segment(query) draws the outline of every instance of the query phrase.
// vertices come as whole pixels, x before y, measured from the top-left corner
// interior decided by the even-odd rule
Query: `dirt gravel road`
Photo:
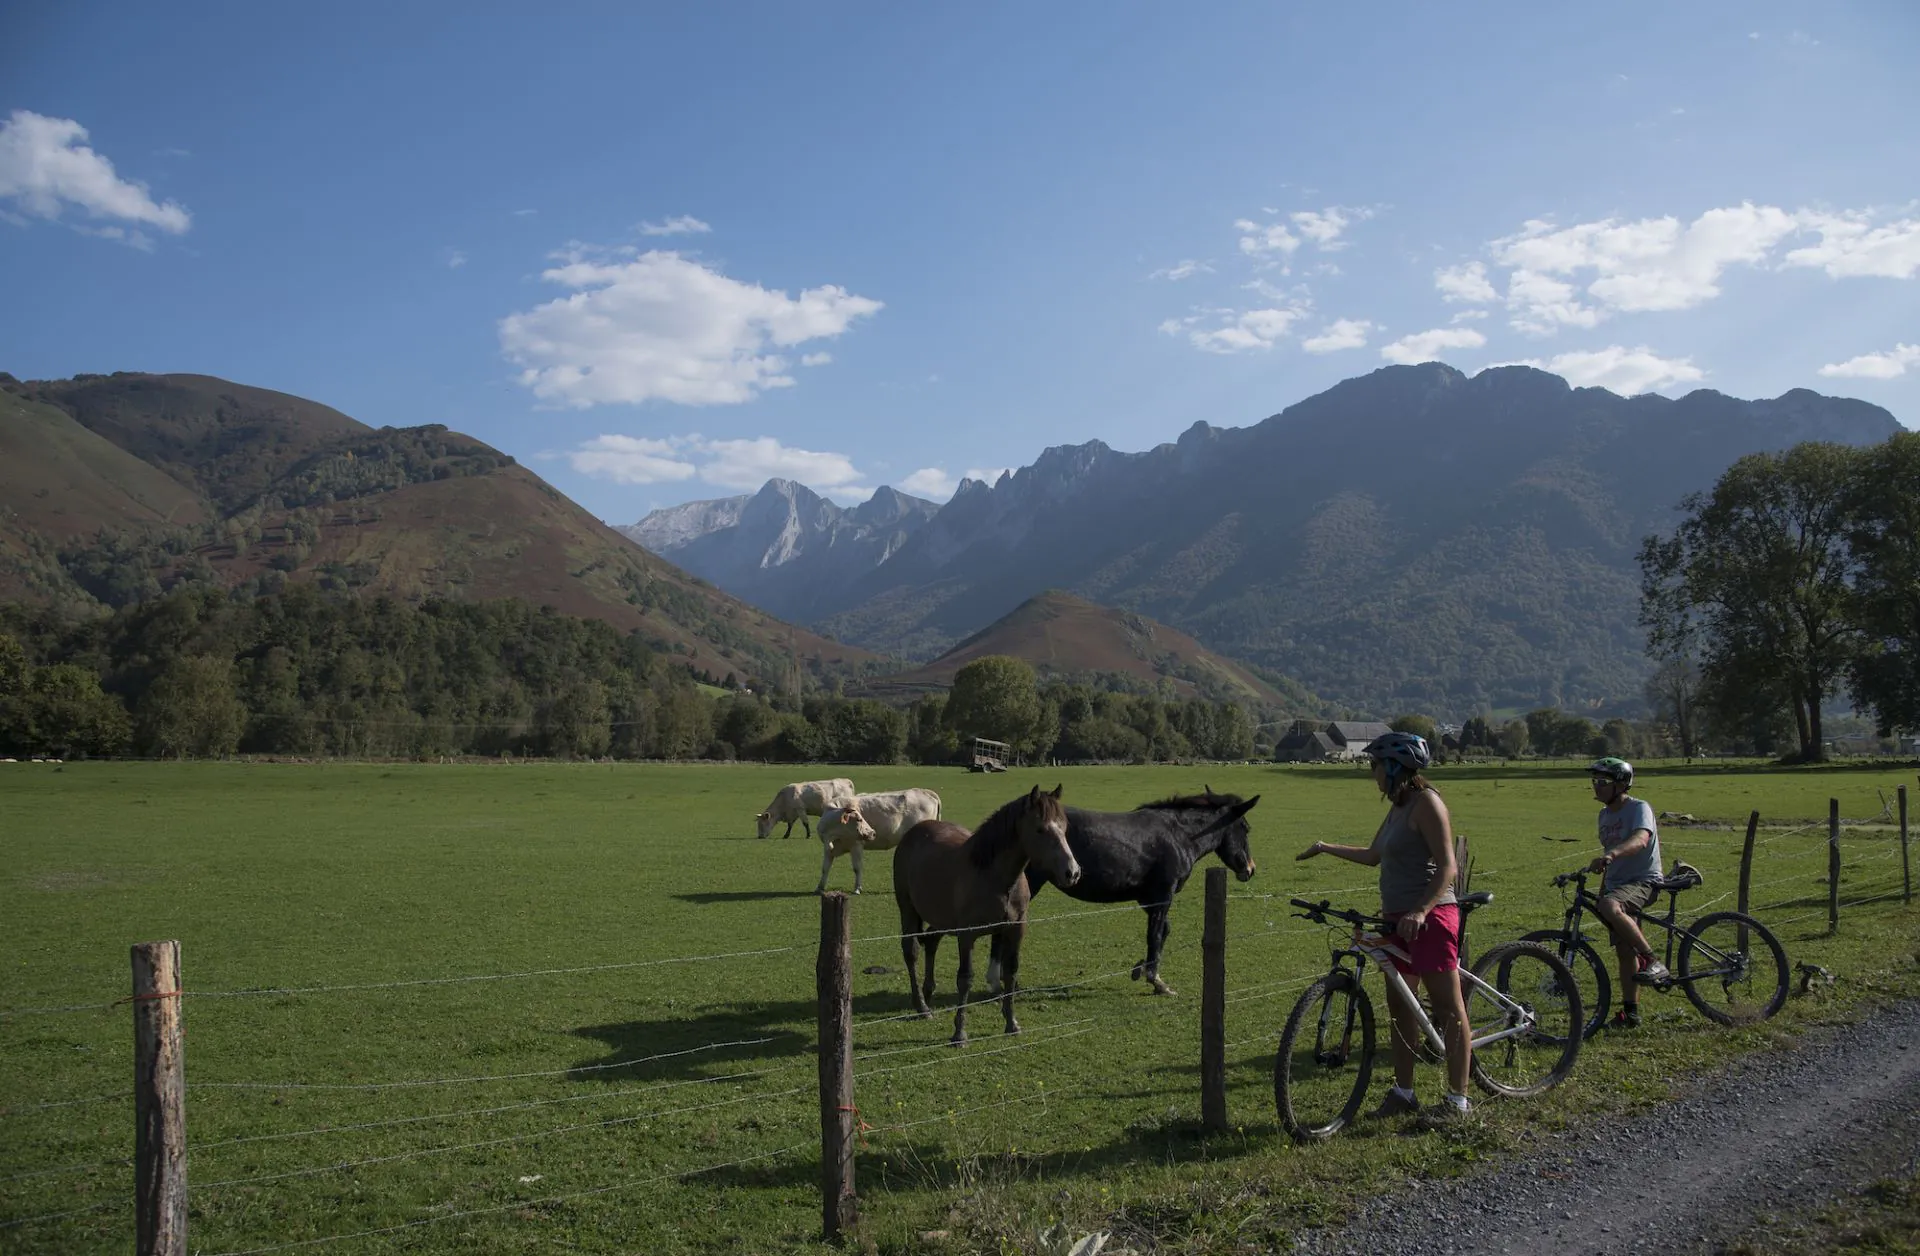
[[[1706,1253],[1766,1225],[1770,1217],[1807,1217],[1850,1190],[1874,1180],[1913,1173],[1920,1150],[1920,1002],[1904,1002],[1869,1011],[1853,1024],[1811,1030],[1795,1049],[1750,1056],[1675,1100],[1613,1126],[1555,1135],[1542,1147],[1494,1169],[1444,1181],[1422,1182],[1366,1205],[1350,1226],[1300,1235],[1300,1251],[1319,1256],[1390,1252],[1421,1256],[1535,1253]]]

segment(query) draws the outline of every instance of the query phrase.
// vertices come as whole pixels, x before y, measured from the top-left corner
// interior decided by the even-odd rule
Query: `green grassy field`
[[[314,1251],[811,1251],[819,1230],[813,986],[819,844],[752,837],[752,817],[794,770],[753,766],[574,765],[426,766],[76,763],[0,766],[0,1184],[0,1223],[85,1208],[76,1216],[0,1228],[0,1249],[27,1252],[124,1251],[131,1241],[130,1011],[127,946],[143,939],[179,938],[185,982],[193,1250],[220,1254],[330,1239]],[[1447,1134],[1361,1129],[1321,1147],[1295,1148],[1276,1126],[1271,1093],[1271,1046],[1300,986],[1327,966],[1326,934],[1286,915],[1287,894],[1334,892],[1366,906],[1371,874],[1336,861],[1292,862],[1310,840],[1369,837],[1384,805],[1354,769],[1273,767],[1067,769],[988,776],[905,767],[852,773],[862,790],[933,785],[951,817],[969,825],[1030,784],[1064,782],[1069,804],[1116,809],[1201,786],[1263,797],[1252,818],[1259,877],[1233,889],[1228,960],[1231,1135],[1198,1133],[1199,877],[1176,906],[1164,973],[1180,996],[1154,999],[1125,974],[1143,950],[1141,913],[1088,908],[1050,889],[1036,900],[1023,965],[1025,1034],[1007,1039],[984,1008],[968,1049],[949,1049],[952,948],[940,957],[944,1001],[932,1021],[908,1020],[887,854],[872,856],[854,914],[856,1097],[868,1131],[858,1165],[866,1243],[878,1251],[1049,1250],[1039,1234],[1057,1221],[1177,1252],[1267,1251],[1394,1177],[1451,1172],[1550,1130],[1649,1103],[1732,1053],[1772,1047],[1867,1000],[1916,992],[1914,912],[1894,899],[1847,907],[1837,937],[1825,936],[1824,822],[1830,795],[1850,820],[1871,820],[1912,771],[1668,766],[1645,770],[1637,793],[1715,826],[1667,826],[1662,845],[1708,877],[1682,904],[1730,906],[1746,812],[1764,818],[1754,904],[1790,951],[1839,975],[1760,1029],[1712,1027],[1678,995],[1649,995],[1644,1030],[1591,1042],[1571,1082],[1543,1100],[1481,1104],[1479,1118]],[[1561,898],[1545,880],[1592,853],[1593,804],[1579,770],[1478,767],[1436,773],[1494,905],[1474,918],[1476,945],[1556,922]],[[1885,823],[1847,831],[1841,896],[1851,902],[1899,888],[1899,846]],[[845,859],[831,884],[852,887]]]

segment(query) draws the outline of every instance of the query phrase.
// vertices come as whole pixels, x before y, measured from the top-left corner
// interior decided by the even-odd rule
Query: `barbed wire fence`
[[[756,1104],[774,1104],[812,1094],[825,1095],[824,1085],[798,1076],[811,1061],[800,1059],[785,1063],[720,1071],[712,1076],[654,1082],[585,1095],[567,1095],[209,1139],[191,1144],[196,1157],[264,1144],[367,1134],[555,1109],[584,1102],[629,1101],[648,1105],[614,1117],[576,1121],[491,1138],[451,1141],[380,1155],[347,1156],[290,1171],[218,1177],[188,1184],[182,1170],[177,1181],[179,1247],[167,1247],[164,1225],[151,1236],[139,1215],[141,1252],[184,1251],[185,1200],[190,1196],[426,1159],[636,1125],[654,1120]],[[1836,801],[1826,825],[1815,822],[1756,838],[1757,814],[1742,853],[1741,907],[1753,896],[1764,900],[1752,910],[1769,913],[1805,904],[1809,896],[1791,891],[1826,884],[1831,905],[1849,909],[1911,896],[1907,858],[1906,789],[1898,789],[1899,833],[1874,832],[1870,827],[1892,818],[1893,804],[1884,800],[1882,815],[1869,821],[1840,821]],[[862,1119],[858,1103],[821,1105],[822,1141],[807,1140],[688,1168],[636,1175],[585,1189],[467,1208],[441,1207],[435,1214],[392,1225],[294,1239],[217,1254],[236,1256],[317,1246],[348,1240],[396,1234],[443,1222],[517,1210],[531,1210],[671,1181],[685,1181],[821,1149],[823,1167],[831,1146],[865,1147],[929,1125],[948,1123],[1018,1104],[1070,1103],[1091,1097],[1089,1088],[1040,1085],[1005,1098],[877,1124]],[[791,945],[520,971],[327,984],[289,984],[212,990],[136,989],[130,999],[0,1010],[0,1021],[117,1011],[130,1005],[136,1018],[171,1016],[177,1032],[182,1001],[370,993],[542,979],[804,954],[810,948],[799,942]],[[724,1038],[608,1063],[557,1069],[351,1082],[304,1079],[194,1082],[194,1091],[379,1094],[594,1075],[769,1046],[784,1035]],[[1039,1053],[1111,1027],[1090,1016],[1071,1019],[989,1048],[954,1053],[945,1043],[893,1046],[849,1056],[850,1080],[875,1088],[884,1101],[896,1078],[929,1069],[964,1069],[971,1063],[1023,1053]],[[1202,938],[1205,963],[1202,1021],[1207,1023],[1209,1003],[1220,1009],[1283,997],[1312,983],[1316,976],[1259,980],[1229,989],[1224,984],[1224,955],[1230,942],[1238,948],[1283,936],[1273,922],[1227,935],[1225,869],[1209,869],[1208,930],[1215,928],[1214,884],[1218,882],[1218,938]],[[164,1135],[148,1136],[152,1104],[136,1093],[74,1096],[0,1108],[0,1118],[20,1118],[63,1110],[132,1101],[143,1117],[134,1155],[33,1169],[0,1177],[0,1184],[136,1166],[138,1210],[152,1194],[143,1164],[153,1161],[152,1177],[164,1176]],[[1203,1126],[1214,1129],[1225,1102],[1214,1103],[1208,1093],[1219,1070],[1207,1068],[1209,1049],[1222,1055],[1277,1038],[1277,1026],[1229,1040],[1223,1035],[1224,1017],[1215,1013],[1202,1030]],[[1019,987],[1019,997],[1030,1000],[1066,998],[1077,990],[1134,975],[1137,964],[1062,982]],[[0,1231],[56,1222],[125,1205],[110,1200],[0,1221]],[[1031,918],[1028,924],[1049,928],[1142,909],[1131,903],[1064,911]],[[1857,875],[1842,898],[1835,877],[1821,877],[1817,861],[1824,855],[1834,870],[1843,833],[1849,841],[1850,869],[1874,874],[1868,878]],[[849,1037],[920,1016],[915,1012],[853,1018],[848,1008]],[[1370,892],[1365,885],[1294,891],[1291,896],[1334,898]],[[1167,999],[1142,1002],[1145,1015],[1180,1015],[1191,1006]],[[882,933],[846,939],[849,946],[900,942],[903,935]],[[1791,841],[1828,828],[1828,842],[1795,851]],[[683,1103],[676,1095],[687,1090],[721,1090],[725,1097]],[[1235,893],[1231,898],[1263,907],[1281,895]],[[1786,874],[1751,880],[1754,852],[1764,852],[1765,872]],[[1819,916],[1818,910],[1769,922],[1778,927]],[[182,1166],[186,1144],[183,1113],[175,1118]],[[969,1007],[997,1002],[997,994],[968,999]],[[1728,890],[1700,907],[1713,906],[1737,891]],[[519,1185],[538,1183],[541,1174],[523,1175]],[[847,1156],[850,1189],[852,1156]]]

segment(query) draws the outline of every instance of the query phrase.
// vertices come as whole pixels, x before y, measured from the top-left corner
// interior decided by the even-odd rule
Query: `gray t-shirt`
[[[1603,881],[1603,890],[1660,877],[1663,869],[1655,812],[1647,802],[1628,795],[1617,809],[1604,808],[1599,812],[1598,825],[1599,839],[1604,850],[1610,850],[1631,838],[1641,828],[1650,832],[1649,844],[1638,853],[1621,857],[1608,866]]]
[[[1398,915],[1420,908],[1437,869],[1426,842],[1410,823],[1411,799],[1407,804],[1393,807],[1374,840],[1373,846],[1380,851],[1379,880],[1382,914]],[[1457,901],[1452,888],[1448,886],[1436,906]]]

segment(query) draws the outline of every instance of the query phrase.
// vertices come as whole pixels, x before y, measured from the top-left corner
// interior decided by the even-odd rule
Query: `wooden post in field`
[[[1226,1104],[1225,1011],[1227,909],[1228,899],[1227,869],[1221,867],[1208,868],[1205,883],[1205,909],[1202,944],[1203,979],[1200,1015],[1201,1045],[1202,1125],[1207,1131],[1221,1132],[1229,1129]]]
[[[1838,798],[1830,798],[1828,866],[1829,876],[1829,896],[1828,912],[1830,933],[1837,932],[1839,913],[1839,885],[1841,864],[1839,843],[1840,821]]]
[[[135,944],[131,949],[134,1021],[135,1088],[136,1251],[139,1256],[187,1256],[187,1205],[184,1065],[179,950],[177,940]]]
[[[1903,877],[1903,901],[1909,904],[1912,900],[1911,877],[1909,855],[1908,803],[1907,787],[1903,784],[1897,787],[1898,815]]]
[[[854,1143],[857,1113],[853,1097],[850,924],[847,894],[830,891],[821,897],[820,941],[816,969],[818,1008],[818,1058],[821,1137],[821,1179],[824,1238],[830,1242],[840,1242],[858,1221],[854,1174]]]
[[[1741,860],[1739,876],[1737,910],[1745,914],[1749,909],[1749,895],[1751,880],[1751,866],[1759,817],[1758,811],[1754,810],[1750,814],[1745,836]]]

